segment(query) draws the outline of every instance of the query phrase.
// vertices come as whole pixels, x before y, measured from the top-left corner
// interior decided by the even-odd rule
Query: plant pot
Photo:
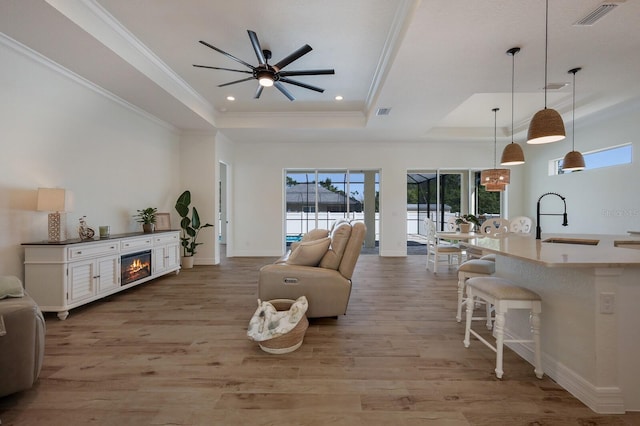
[[[146,233],[153,233],[154,231],[154,224],[143,224],[143,232]]]
[[[469,233],[473,228],[474,224],[470,223],[461,223],[458,225],[461,233]]]
[[[181,265],[183,269],[189,269],[193,268],[194,264],[194,256],[183,256],[181,260]]]

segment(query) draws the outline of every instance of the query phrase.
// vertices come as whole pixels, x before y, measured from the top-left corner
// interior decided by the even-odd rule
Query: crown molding
[[[212,105],[129,31],[95,0],[80,0],[72,2],[65,0],[44,0],[49,4],[108,48],[148,78],[161,87],[186,106],[212,125],[216,127],[216,114]]]
[[[177,134],[179,133],[179,129],[171,124],[153,115],[110,92],[59,64],[46,57],[38,52],[0,32],[0,43],[31,60],[76,83],[131,111],[152,122],[168,130]]]

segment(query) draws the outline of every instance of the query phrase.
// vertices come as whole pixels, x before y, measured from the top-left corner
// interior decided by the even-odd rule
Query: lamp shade
[[[560,141],[566,137],[564,123],[561,116],[556,110],[546,108],[537,112],[532,119],[529,126],[527,142],[529,144],[542,144]]]
[[[505,191],[506,187],[506,184],[498,183],[488,183],[484,185],[485,187],[485,191],[490,192],[500,192]]]
[[[37,207],[37,211],[58,212],[62,212],[66,211],[66,193],[65,189],[57,188],[38,188]]]
[[[488,184],[496,184],[494,183],[506,184],[510,183],[510,169],[488,169],[481,172],[481,184],[486,186]]]
[[[570,151],[564,156],[562,170],[569,171],[576,171],[585,169],[585,163],[583,155],[577,151]]]
[[[523,151],[520,145],[514,142],[507,144],[503,151],[501,159],[501,165],[515,165],[524,164],[525,160]]]

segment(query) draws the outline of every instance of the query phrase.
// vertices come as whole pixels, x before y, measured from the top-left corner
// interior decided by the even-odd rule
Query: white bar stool
[[[495,272],[495,261],[479,259],[472,259],[461,264],[458,269],[458,299],[456,320],[461,323],[462,306],[466,303],[463,298],[466,282],[469,278],[478,277],[485,277],[493,275]],[[486,317],[487,323],[487,327],[491,329],[491,306],[487,304]],[[485,319],[483,318],[473,318],[476,319]]]
[[[503,372],[503,343],[534,343],[534,372],[540,380],[543,376],[541,360],[540,339],[540,326],[541,300],[539,295],[534,292],[516,285],[505,279],[496,277],[475,277],[469,279],[466,284],[467,294],[467,300],[472,300],[477,297],[494,306],[495,314],[494,335],[496,339],[495,347],[471,328],[471,322],[473,314],[474,303],[466,303],[466,322],[464,344],[468,349],[470,342],[470,334],[472,334],[496,353],[496,364],[495,373],[498,378],[502,378]],[[532,340],[504,340],[505,314],[509,309],[528,309],[530,313],[530,321],[532,336]]]

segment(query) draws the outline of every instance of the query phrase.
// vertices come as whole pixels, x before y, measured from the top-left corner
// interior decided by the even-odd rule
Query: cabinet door
[[[95,260],[87,260],[85,261],[73,262],[68,265],[68,288],[67,299],[68,303],[73,303],[94,296],[96,293],[94,276],[95,274]]]
[[[153,259],[152,264],[153,274],[159,274],[163,272],[166,268],[165,261],[165,247],[157,247],[153,249]]]
[[[180,246],[177,244],[171,244],[166,247],[166,263],[165,265],[167,269],[172,269],[179,266],[180,256]]]
[[[119,257],[115,256],[107,257],[96,260],[97,266],[96,276],[97,284],[97,293],[105,293],[117,289],[120,285],[120,267]]]

